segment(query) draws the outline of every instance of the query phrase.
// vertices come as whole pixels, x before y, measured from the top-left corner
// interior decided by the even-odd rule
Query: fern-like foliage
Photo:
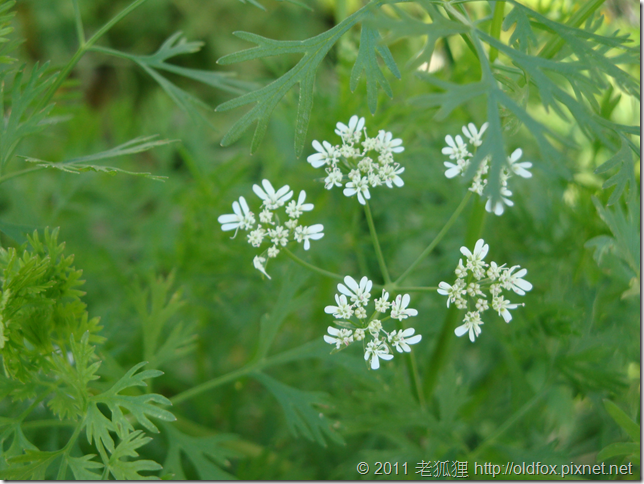
[[[200,120],[209,123],[201,110],[212,110],[209,106],[198,98],[177,86],[159,71],[164,71],[200,82],[218,89],[235,94],[241,94],[255,87],[254,84],[237,80],[232,73],[226,73],[187,68],[168,63],[169,59],[182,55],[198,52],[203,47],[203,42],[188,41],[180,32],[176,32],[164,42],[153,55],[137,55],[126,53],[103,47],[92,47],[93,51],[127,59],[134,62],[156,81],[174,102],[183,111],[195,121]]]
[[[162,374],[159,370],[142,370],[146,362],[139,363],[126,372],[112,384],[98,386],[100,362],[94,346],[103,342],[98,318],[89,318],[85,304],[81,301],[81,272],[73,267],[73,256],[64,256],[64,245],[57,242],[58,230],[44,232],[44,241],[36,232],[28,238],[28,245],[19,250],[14,248],[0,249],[1,290],[0,295],[0,353],[5,374],[0,379],[1,405],[12,414],[0,420],[0,479],[67,479],[70,473],[77,479],[94,479],[111,476],[117,479],[135,479],[146,478],[140,472],[161,470],[159,463],[146,460],[127,460],[138,457],[137,450],[151,439],[134,427],[139,425],[151,432],[159,432],[152,420],[172,421],[176,418],[161,406],[171,405],[168,399],[158,394],[141,392],[138,388],[147,386],[146,381]],[[26,437],[23,427],[34,413],[44,413],[37,408],[43,402],[54,419],[44,420],[44,424],[62,422],[71,429],[67,444],[56,450],[41,450]],[[86,435],[88,443],[95,448],[100,460],[95,459],[96,454],[74,455],[80,453],[78,440],[82,433]]]
[[[251,146],[251,153],[256,151],[265,135],[271,114],[280,101],[292,87],[299,83],[299,100],[295,132],[295,151],[298,156],[302,153],[304,146],[313,104],[313,92],[317,70],[329,51],[342,35],[358,23],[363,22],[360,51],[352,75],[352,89],[356,88],[358,78],[362,71],[366,71],[369,106],[373,114],[377,106],[377,83],[391,96],[391,90],[378,65],[376,57],[376,51],[394,75],[401,77],[394,60],[388,48],[378,40],[380,36],[377,30],[364,22],[373,19],[375,9],[385,2],[382,0],[375,0],[348,17],[331,29],[319,35],[303,41],[283,41],[270,39],[247,32],[234,32],[237,37],[256,44],[257,46],[247,50],[225,56],[218,61],[219,64],[229,64],[277,55],[292,54],[302,54],[300,61],[283,76],[262,88],[219,105],[216,111],[224,111],[255,103],[251,110],[239,119],[222,139],[222,146],[228,146],[238,139],[253,123],[257,123]]]
[[[544,158],[558,164],[562,157],[550,140],[569,143],[532,115],[524,98],[534,93],[546,109],[551,111],[567,123],[575,123],[586,137],[616,149],[624,143],[637,150],[628,136],[639,134],[639,126],[622,126],[603,116],[597,99],[611,84],[632,96],[638,96],[639,84],[635,78],[622,69],[621,65],[638,63],[639,47],[627,45],[631,40],[617,32],[608,37],[596,34],[602,22],[601,18],[595,20],[590,16],[584,28],[556,22],[513,0],[506,2],[513,7],[503,23],[504,31],[514,28],[508,44],[492,36],[480,24],[469,19],[465,10],[455,5],[445,4],[443,11],[430,0],[421,0],[421,4],[432,19],[431,24],[412,19],[413,33],[424,31],[431,41],[437,41],[440,36],[461,35],[466,28],[466,37],[477,56],[481,66],[482,76],[476,83],[462,86],[447,82],[433,76],[422,76],[426,81],[446,92],[423,95],[411,100],[418,107],[441,107],[436,116],[442,120],[464,103],[479,96],[487,97],[487,118],[489,129],[486,139],[474,158],[468,174],[473,177],[481,160],[488,155],[492,157],[488,195],[499,197],[500,173],[507,162],[504,139],[505,124],[514,121],[524,125],[534,136]],[[562,45],[559,50],[547,48],[550,44],[537,51],[539,39],[535,29],[551,32]],[[620,175],[614,195],[619,197],[626,183],[622,179],[632,179],[633,163],[621,163],[626,174]],[[408,35],[409,18],[404,21],[390,24],[396,36]],[[505,56],[509,64],[490,62],[488,52],[493,48]]]

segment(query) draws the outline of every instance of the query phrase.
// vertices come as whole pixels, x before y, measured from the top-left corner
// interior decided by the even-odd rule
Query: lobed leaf
[[[36,164],[40,167],[57,169],[65,172],[78,174],[78,173],[90,171],[112,174],[119,173],[143,177],[159,181],[163,181],[168,178],[164,176],[157,176],[144,172],[133,172],[114,167],[99,165],[88,164],[87,162],[115,158],[147,151],[156,147],[165,145],[178,141],[176,140],[157,140],[157,135],[151,136],[139,137],[105,151],[72,159],[64,162],[50,162],[41,160],[36,158],[26,157],[25,161]]]
[[[345,443],[342,437],[331,429],[329,422],[323,414],[314,409],[313,405],[326,404],[326,399],[323,394],[303,391],[288,386],[259,371],[251,375],[262,383],[276,397],[284,412],[290,432],[296,437],[300,435],[325,447],[327,438],[339,444]]]

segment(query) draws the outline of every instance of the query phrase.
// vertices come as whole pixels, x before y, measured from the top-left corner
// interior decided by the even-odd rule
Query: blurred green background
[[[104,150],[138,136],[155,134],[182,141],[118,161],[118,167],[169,177],[165,183],[135,177],[43,171],[5,183],[0,192],[0,219],[36,228],[61,226],[60,237],[84,274],[90,316],[100,316],[107,342],[101,350],[105,375],[113,368],[127,368],[143,359],[135,288],[172,273],[186,303],[172,319],[196,324],[196,350],[163,370],[166,374],[154,382],[154,391],[168,397],[243,366],[255,353],[260,318],[271,310],[289,276],[301,279],[295,300],[270,353],[278,353],[316,340],[315,358],[300,359],[266,370],[273,378],[302,391],[326,393],[323,412],[347,443],[322,445],[290,434],[281,405],[258,380],[244,377],[175,406],[176,428],[190,435],[235,434],[237,455],[225,470],[239,479],[359,479],[355,466],[360,461],[409,462],[411,479],[416,462],[442,460],[594,464],[598,450],[628,438],[606,411],[601,400],[609,398],[639,423],[640,417],[640,357],[639,295],[622,298],[634,276],[619,258],[609,252],[598,265],[586,241],[611,231],[600,218],[590,197],[597,196],[604,205],[609,194],[594,171],[612,153],[586,141],[577,129],[544,112],[550,126],[579,145],[566,151],[557,165],[543,163],[532,138],[523,127],[507,138],[507,153],[519,147],[534,164],[532,180],[512,179],[515,205],[501,217],[488,216],[482,236],[490,246],[489,259],[528,268],[527,278],[534,286],[509,324],[490,314],[476,345],[456,336],[427,412],[422,412],[410,394],[403,359],[396,359],[375,373],[367,370],[357,347],[331,357],[321,339],[331,321],[322,309],[333,301],[335,282],[313,274],[305,278],[303,270],[282,255],[268,266],[273,280],[264,280],[251,264],[256,251],[240,236],[232,241],[216,221],[241,194],[251,200],[251,186],[264,178],[307,191],[307,200],[316,204],[309,223],[324,223],[326,235],[301,257],[332,271],[382,282],[361,207],[338,190],[326,191],[306,159],[312,139],[336,141],[334,124],[356,114],[366,117],[369,132],[385,129],[404,140],[405,152],[397,158],[405,167],[405,189],[373,189],[371,207],[392,275],[400,275],[439,231],[467,191],[464,184],[444,178],[442,147],[445,135],[458,133],[465,122],[484,123],[486,106],[475,98],[440,124],[433,119],[436,109],[419,109],[406,100],[432,89],[403,66],[423,44],[419,39],[397,41],[390,47],[402,72],[402,81],[390,77],[394,99],[381,95],[375,117],[368,113],[364,80],[353,94],[347,86],[359,39],[358,29],[349,32],[321,65],[305,155],[296,159],[293,144],[297,89],[277,107],[258,153],[249,155],[250,133],[226,149],[219,142],[241,111],[214,113],[215,106],[238,95],[168,74],[168,78],[211,108],[200,110],[205,120],[195,121],[178,108],[153,79],[132,62],[96,53],[85,54],[57,99],[55,113],[70,118],[20,145],[19,153],[53,162]],[[251,45],[231,35],[239,29],[278,39],[305,39],[329,29],[359,2],[326,0],[312,3],[313,12],[286,2],[264,0],[265,10],[234,0],[157,0],[148,2],[117,24],[98,44],[134,54],[151,54],[175,31],[204,44],[200,51],[171,60],[179,66],[237,73],[237,80],[264,85],[296,63],[298,56],[275,57],[229,66],[217,66],[216,59]],[[18,56],[28,63],[51,61],[54,68],[65,64],[77,48],[71,1],[25,0],[17,4],[16,35],[25,39]],[[451,280],[467,228],[469,207],[435,251],[407,281],[408,285],[434,285]],[[443,296],[413,293],[411,306],[420,311],[414,325],[424,338],[414,349],[423,375],[447,311]],[[459,38],[450,38],[450,49],[457,62],[451,62],[444,48],[437,49],[445,63],[437,73],[455,83],[472,82],[479,74],[472,55]],[[605,3],[606,26],[639,37],[639,15],[631,1]],[[97,0],[80,2],[86,30],[92,33],[128,3],[123,1]],[[638,124],[639,101],[623,96],[612,117],[617,123]],[[524,2],[554,18],[567,15],[575,2]],[[167,449],[167,433],[161,432],[142,454],[163,463]],[[187,460],[184,467],[187,478],[202,478]],[[483,1],[473,11],[490,12]],[[16,157],[12,169],[25,163]],[[15,243],[3,235],[3,245]]]

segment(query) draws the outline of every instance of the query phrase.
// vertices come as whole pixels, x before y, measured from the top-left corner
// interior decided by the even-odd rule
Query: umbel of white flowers
[[[228,231],[235,230],[234,238],[239,230],[248,231],[248,243],[255,247],[260,247],[264,242],[268,242],[270,246],[254,258],[253,263],[254,267],[270,279],[266,269],[267,259],[274,258],[280,253],[280,247],[285,247],[289,242],[289,238],[298,243],[303,243],[304,249],[309,251],[310,245],[310,240],[318,240],[323,238],[323,224],[316,224],[309,226],[299,225],[299,218],[303,213],[313,210],[314,205],[306,202],[306,191],[300,191],[297,201],[291,200],[293,193],[287,184],[276,191],[268,180],[264,179],[261,186],[253,184],[253,191],[262,201],[262,210],[259,214],[259,222],[256,226],[255,214],[250,211],[248,204],[243,196],[232,204],[234,214],[227,214],[219,216],[218,220],[222,225],[222,231]],[[285,217],[282,221],[276,211],[284,206]]]
[[[462,131],[468,142],[464,142],[460,134],[453,137],[449,134],[444,138],[448,146],[442,148],[442,153],[449,156],[450,161],[444,161],[444,165],[447,169],[445,173],[447,178],[453,178],[459,175],[463,176],[470,164],[470,159],[475,151],[482,143],[482,137],[488,126],[487,122],[481,126],[479,131],[473,123],[462,127]],[[500,215],[504,212],[504,205],[511,206],[515,205],[509,197],[513,194],[508,188],[508,180],[514,174],[528,179],[533,175],[527,170],[533,166],[530,161],[519,162],[522,155],[522,149],[516,149],[507,159],[508,166],[502,168],[500,176],[501,188],[500,192],[501,196],[500,200],[494,204],[489,196],[485,207],[487,211]],[[488,181],[485,177],[489,169],[490,156],[482,160],[470,186],[469,190],[481,196]],[[468,143],[474,148],[469,152]]]
[[[493,261],[488,264],[484,260],[490,248],[482,238],[476,242],[473,253],[467,247],[461,247],[460,251],[466,257],[466,264],[461,258],[455,271],[457,278],[453,285],[440,281],[438,293],[447,297],[447,308],[452,302],[460,309],[467,309],[463,324],[455,329],[455,334],[460,337],[469,332],[469,337],[472,342],[480,335],[482,323],[481,314],[491,307],[495,311],[508,323],[513,319],[509,311],[525,304],[513,304],[502,295],[503,290],[512,291],[521,296],[532,289],[532,284],[522,278],[527,274],[527,269],[520,269],[519,265],[508,268]],[[490,291],[491,303],[487,295],[484,290]]]
[[[380,367],[379,360],[391,360],[394,356],[394,349],[400,353],[412,351],[409,345],[416,344],[422,339],[422,335],[414,335],[414,328],[386,332],[381,323],[388,319],[397,319],[401,321],[418,314],[417,310],[408,307],[411,297],[407,294],[397,296],[393,301],[389,301],[389,293],[383,289],[381,297],[374,300],[375,312],[368,318],[366,308],[370,303],[372,283],[365,275],[359,282],[347,275],[344,279],[344,284],[340,283],[337,287],[340,294],[335,295],[336,306],[330,305],[325,308],[325,312],[338,319],[333,322],[341,328],[329,326],[327,335],[323,335],[325,342],[335,346],[334,353],[347,347],[355,341],[362,341],[365,361],[369,361],[371,369],[375,370]],[[385,316],[387,312],[391,312],[389,316]]]
[[[394,154],[404,152],[401,139],[394,139],[392,133],[380,130],[375,138],[368,137],[365,125],[365,118],[355,115],[350,118],[348,126],[338,121],[335,132],[342,140],[342,145],[333,145],[326,141],[319,142],[315,140],[311,143],[316,152],[308,157],[307,161],[315,168],[324,167],[327,174],[325,181],[325,188],[330,190],[335,186],[340,187],[344,186],[343,194],[349,198],[356,195],[360,204],[364,205],[371,196],[369,189],[384,185],[391,189],[394,185],[400,188],[405,184],[399,175],[404,172],[404,168],[394,161]],[[364,141],[361,140],[364,133]]]

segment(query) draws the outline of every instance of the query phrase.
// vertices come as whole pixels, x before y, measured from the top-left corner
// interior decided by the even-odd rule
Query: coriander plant
[[[529,477],[537,461],[556,478],[640,478],[640,365],[639,324],[640,248],[638,18],[627,0],[278,0],[45,2],[0,0],[0,360],[0,479],[50,479],[391,479]]]

